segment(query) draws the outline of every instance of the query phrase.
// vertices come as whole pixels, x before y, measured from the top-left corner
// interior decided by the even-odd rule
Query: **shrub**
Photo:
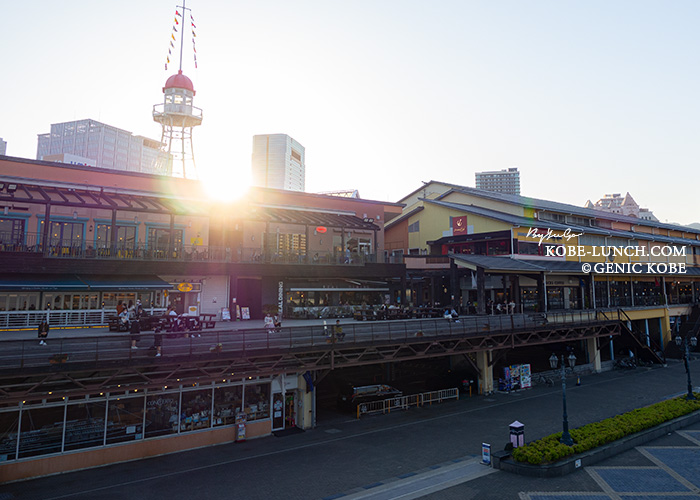
[[[637,409],[599,422],[591,423],[569,431],[575,444],[571,447],[559,443],[562,433],[553,434],[532,442],[513,450],[512,457],[517,461],[537,465],[554,462],[576,453],[581,453],[624,437],[650,428],[700,409],[700,399],[694,400],[686,400],[684,396]],[[696,397],[700,398],[700,394],[696,393]]]

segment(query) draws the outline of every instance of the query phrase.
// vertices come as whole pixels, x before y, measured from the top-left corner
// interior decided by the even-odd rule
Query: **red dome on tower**
[[[176,88],[185,89],[195,93],[192,81],[179,70],[177,74],[169,77],[165,84],[163,88],[163,92],[165,92],[165,89],[172,88]]]

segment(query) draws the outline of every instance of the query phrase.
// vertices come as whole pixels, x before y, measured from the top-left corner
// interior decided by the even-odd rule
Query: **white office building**
[[[93,166],[103,168],[146,173],[168,175],[168,162],[163,160],[160,141],[134,135],[130,132],[90,119],[52,124],[50,133],[38,135],[37,159]]]
[[[475,173],[475,188],[483,190],[508,194],[520,195],[520,174],[516,166],[508,169],[503,169],[499,171],[493,171],[479,172]]]
[[[298,142],[286,134],[270,134],[253,136],[252,171],[253,185],[295,191],[305,191],[305,148]]]
[[[0,155],[6,155],[7,146],[7,142],[0,138]]]

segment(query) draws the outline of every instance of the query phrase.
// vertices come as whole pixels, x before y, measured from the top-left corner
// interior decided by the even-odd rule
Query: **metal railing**
[[[171,357],[191,359],[212,356],[243,357],[273,351],[295,350],[300,348],[313,350],[358,347],[362,348],[389,343],[415,343],[423,340],[460,338],[498,333],[507,333],[546,327],[548,323],[537,316],[515,315],[511,316],[482,316],[464,319],[458,323],[444,319],[421,319],[375,322],[354,322],[341,324],[344,334],[342,340],[333,336],[333,326],[318,325],[271,328],[255,328],[240,330],[205,330],[197,332],[200,336],[196,338],[184,332],[159,334],[146,332],[141,333],[140,347],[155,345],[158,338],[162,339],[162,359]],[[121,361],[135,359],[146,359],[149,352],[145,349],[131,350],[128,333],[119,334],[83,335],[76,337],[52,337],[51,331],[47,340],[48,346],[40,346],[35,336],[31,334],[24,340],[0,340],[0,367],[10,369],[49,365],[49,355],[65,355],[63,362],[86,362]],[[550,314],[550,322],[557,323],[558,314]],[[583,322],[587,325],[607,323],[603,321]],[[58,314],[69,314],[75,311],[51,311]]]
[[[78,326],[96,326],[107,325],[110,317],[116,315],[116,309],[82,309],[80,310],[37,310],[15,311],[0,311],[0,330],[4,329],[23,328],[36,328],[41,321],[46,320],[51,327]],[[148,308],[144,310],[151,315],[161,315],[167,310],[164,308]],[[0,331],[0,339],[2,334]]]
[[[358,419],[364,415],[392,413],[390,411],[406,410],[412,407],[420,407],[439,403],[453,399],[458,401],[459,397],[459,392],[458,388],[452,388],[412,395],[395,397],[382,400],[359,403],[357,407],[356,414]]]
[[[360,265],[382,262],[376,255],[356,252],[309,251],[309,253],[281,251],[274,249],[255,247],[233,247],[176,244],[171,247],[164,243],[129,242],[119,242],[113,247],[102,242],[87,241],[80,238],[71,239],[49,238],[48,246],[43,244],[43,235],[39,233],[28,233],[19,237],[7,232],[0,232],[0,253],[26,253],[41,254],[47,257],[70,259],[94,259],[148,261],[183,261],[295,264],[342,265]]]

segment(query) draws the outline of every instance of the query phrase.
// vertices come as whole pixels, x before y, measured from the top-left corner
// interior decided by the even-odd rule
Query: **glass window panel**
[[[18,433],[19,411],[11,411],[7,412],[0,412],[0,463],[10,460],[16,459],[16,449]]]
[[[142,429],[143,425],[144,397],[140,397],[118,398],[109,400],[108,411],[107,434],[107,444],[119,443],[120,442],[137,440],[143,438]]]
[[[211,427],[210,419],[211,415],[212,389],[205,390],[182,392],[181,432]]]
[[[245,408],[244,410],[247,415],[247,420],[251,421],[269,418],[270,384],[261,384],[245,385]]]
[[[74,404],[69,404],[67,409],[64,451],[103,445],[105,425],[105,421],[106,401],[98,401],[96,402],[90,402]]]
[[[230,425],[235,423],[235,416],[242,411],[242,404],[243,386],[229,386],[227,387],[219,387],[214,390],[214,413],[213,420],[214,426],[223,425]]]
[[[23,458],[40,455],[60,452],[63,432],[64,412],[64,405],[52,407],[29,409],[24,409],[22,412],[19,458]]]
[[[146,430],[145,434],[146,438],[172,434],[178,433],[178,423],[179,393],[163,393],[159,394],[149,394],[147,399],[146,422]]]

